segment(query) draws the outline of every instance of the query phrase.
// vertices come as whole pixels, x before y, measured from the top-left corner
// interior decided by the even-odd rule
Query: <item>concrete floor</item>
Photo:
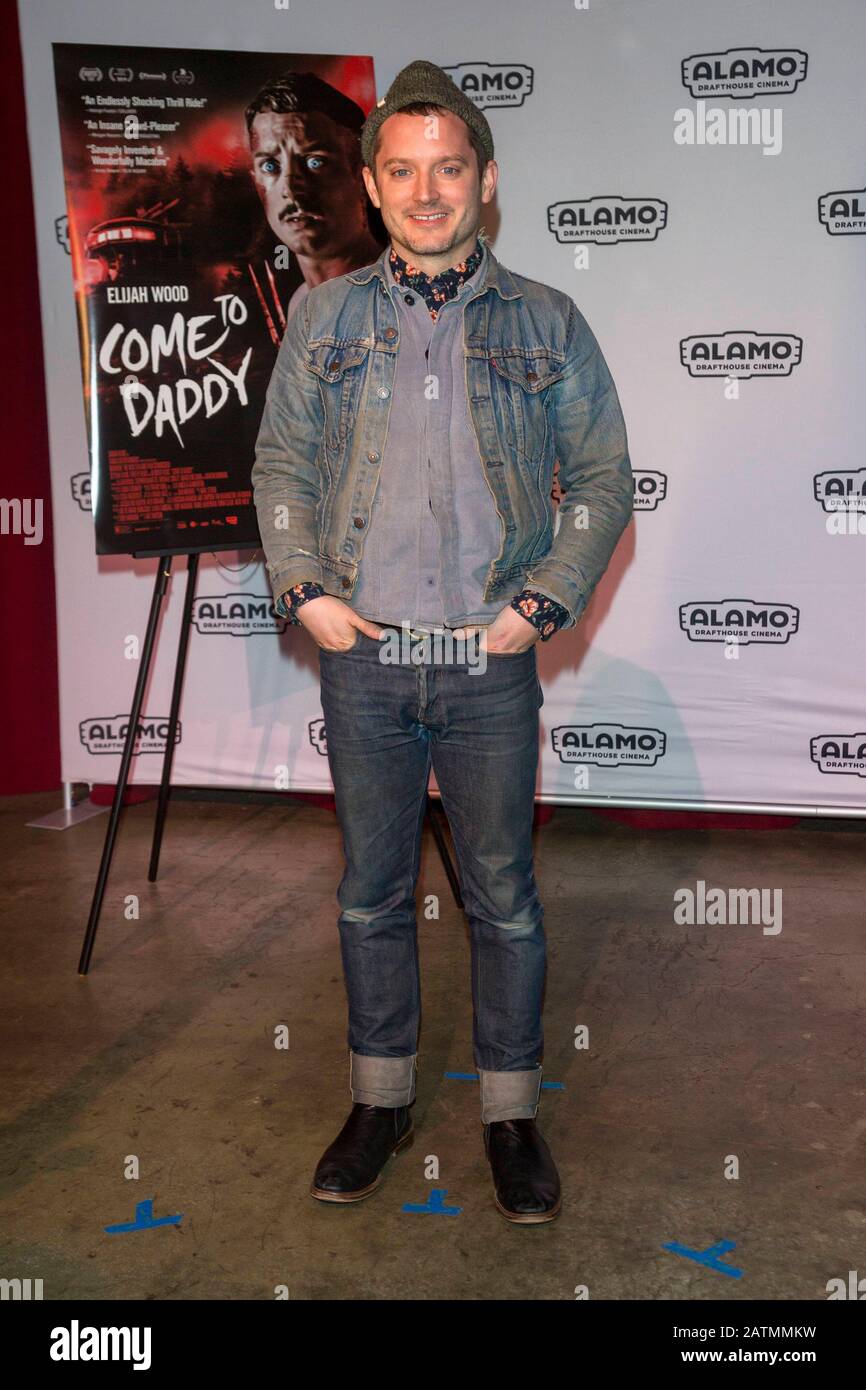
[[[593,1299],[826,1299],[827,1280],[866,1270],[864,999],[866,972],[864,825],[850,821],[776,831],[640,832],[562,807],[537,833],[537,868],[548,939],[545,1082],[538,1119],[561,1171],[564,1200],[559,1220],[540,1227],[513,1226],[496,1213],[482,1142],[477,1082],[444,1079],[444,1072],[473,1072],[468,937],[427,827],[419,893],[440,895],[440,921],[420,920],[424,1004],[413,1146],[390,1161],[383,1187],[365,1202],[343,1207],[315,1202],[307,1193],[316,1161],[342,1124],[350,1105],[335,891],[342,869],[338,824],[327,805],[176,801],[171,807],[158,884],[146,882],[154,803],[126,809],[89,976],[79,977],[76,966],[108,818],[102,815],[61,834],[24,826],[60,804],[55,793],[1,800],[3,1141],[0,1193],[1,1276],[43,1278],[45,1299],[271,1299],[282,1284],[293,1299],[572,1299],[581,1284]],[[760,925],[676,926],[673,893],[700,878],[712,886],[782,888],[783,929],[765,936]],[[721,1239],[737,1242],[724,1261],[743,1271],[736,1279],[661,1248],[670,1241],[701,1251]],[[156,1218],[182,1213],[180,1224],[113,1235],[104,1226],[133,1220],[136,1204],[148,1198]],[[402,1204],[425,1201],[432,1187],[444,1188],[457,1216],[406,1213]],[[588,1024],[590,1049],[575,1050],[574,1029]],[[290,1029],[290,1049],[273,1047],[279,1024]],[[141,1164],[137,1182],[123,1176],[129,1154]],[[138,921],[124,914],[131,893],[141,901]],[[724,1177],[729,1155],[739,1159],[739,1179]],[[424,1175],[432,1155],[439,1161],[436,1181]]]

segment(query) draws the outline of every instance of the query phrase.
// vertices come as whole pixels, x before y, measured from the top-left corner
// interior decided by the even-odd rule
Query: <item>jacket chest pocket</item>
[[[500,403],[506,426],[506,437],[521,458],[529,464],[539,465],[544,455],[548,428],[547,405],[550,387],[563,376],[564,358],[550,352],[492,348],[488,357],[493,388]]]
[[[361,343],[340,344],[320,343],[308,347],[307,366],[317,377],[323,406],[324,420],[324,442],[329,449],[336,449],[345,443],[357,419],[360,398],[366,373],[365,368],[369,354],[369,345]]]

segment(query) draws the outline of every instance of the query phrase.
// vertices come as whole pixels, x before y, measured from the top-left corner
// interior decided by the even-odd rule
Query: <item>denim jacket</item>
[[[485,602],[527,583],[567,607],[573,627],[602,576],[633,510],[633,481],[624,421],[613,379],[589,324],[566,293],[506,270],[488,247],[489,263],[485,285],[467,298],[462,319],[467,396],[481,463],[501,524],[499,553],[491,559],[483,593]],[[387,290],[386,247],[376,262],[313,287],[288,322],[270,381],[251,474],[258,521],[274,598],[305,579],[320,582],[328,593],[350,600],[358,577],[386,439],[399,339],[397,311]],[[561,494],[557,535],[551,497],[554,463],[558,457]]]

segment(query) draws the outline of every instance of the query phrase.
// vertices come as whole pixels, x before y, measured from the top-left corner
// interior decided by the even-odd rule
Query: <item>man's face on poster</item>
[[[359,168],[351,167],[347,141],[358,138],[320,112],[286,113],[264,111],[256,114],[249,132],[255,185],[273,233],[297,256],[318,256],[337,253],[362,235],[366,226],[365,194]]]

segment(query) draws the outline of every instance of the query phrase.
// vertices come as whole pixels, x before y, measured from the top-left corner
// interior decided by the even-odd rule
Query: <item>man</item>
[[[351,1113],[318,1164],[311,1191],[319,1200],[354,1201],[374,1191],[388,1157],[411,1140],[420,998],[414,898],[429,771],[433,766],[452,831],[471,936],[474,1059],[479,1071],[483,1132],[498,1211],[514,1222],[547,1222],[561,1209],[560,1177],[536,1121],[541,1074],[545,940],[531,842],[542,691],[536,673],[535,643],[576,624],[633,511],[633,485],[624,424],[613,380],[590,328],[568,295],[504,269],[479,235],[481,209],[493,196],[498,174],[489,123],[440,68],[417,60],[399,74],[361,132],[365,183],[391,238],[377,262],[313,289],[284,337],[268,394],[253,470],[256,504],[277,610],[308,631],[319,648],[327,748],[347,864],[339,888],[341,948],[349,1007]],[[462,660],[427,659],[431,633],[463,641]],[[400,628],[410,639],[408,660],[385,661],[384,642]],[[563,495],[555,538],[550,493],[555,456]]]
[[[272,232],[297,258],[304,278],[288,302],[287,317],[291,317],[312,286],[368,263],[380,253],[381,243],[373,236],[368,221],[368,204],[362,179],[359,134],[365,115],[356,103],[313,73],[289,71],[265,85],[246,109],[246,117],[255,186]]]

